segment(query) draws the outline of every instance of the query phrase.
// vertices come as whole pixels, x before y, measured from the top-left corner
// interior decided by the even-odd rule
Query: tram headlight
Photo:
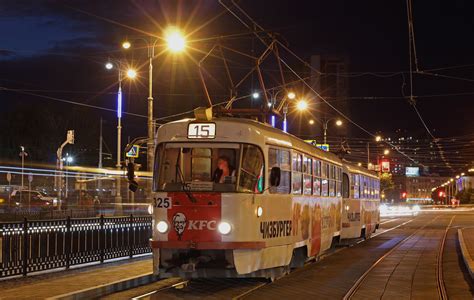
[[[154,206],[150,205],[148,207],[148,214],[151,214],[149,215],[153,214],[153,207]]]
[[[260,206],[258,206],[257,209],[257,217],[261,217],[263,213],[263,208]]]
[[[163,234],[167,232],[169,228],[169,226],[167,222],[165,221],[159,221],[156,226],[156,227],[158,231],[158,232]]]
[[[218,226],[218,230],[221,234],[226,235],[230,233],[231,231],[231,225],[227,222],[220,222]]]

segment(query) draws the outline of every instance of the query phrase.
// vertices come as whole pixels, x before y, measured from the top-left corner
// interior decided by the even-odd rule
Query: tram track
[[[209,288],[207,287],[217,283],[225,286],[228,285],[232,285],[233,292],[229,292],[224,289],[217,291],[212,296],[215,298],[242,299],[259,289],[272,283],[272,282],[249,278],[251,279],[223,279],[219,280],[211,279],[198,279],[199,283],[197,286],[192,284],[196,280],[184,280],[176,282],[172,284],[157,288],[154,290],[133,297],[130,299],[151,299],[155,298],[160,299],[168,299],[184,298],[189,295],[192,298],[196,296],[209,296],[206,292]],[[343,250],[356,245],[365,240],[358,240],[351,244],[339,248],[335,248],[322,255],[315,260],[310,261],[305,264],[306,267],[312,265],[316,262],[319,262]],[[384,234],[414,221],[411,219],[398,224],[390,224],[391,227],[371,236],[373,237]],[[300,268],[290,272],[293,273],[303,270],[305,268]]]
[[[400,241],[393,247],[370,266],[355,282],[352,286],[343,297],[344,300],[352,299],[357,293],[363,285],[366,280],[376,267],[380,265],[383,261],[397,250],[403,245],[422,231],[428,226],[437,220],[441,216],[438,216],[422,226],[417,229],[412,233]],[[443,254],[447,235],[455,216],[453,216],[449,223],[446,227],[440,242],[437,253],[436,257],[436,261],[437,269],[436,267],[437,290],[439,299],[449,299],[446,290],[443,278]],[[398,227],[404,224],[400,224]]]
[[[437,257],[437,280],[438,292],[441,300],[442,299],[448,299],[448,295],[446,289],[443,276],[443,256],[444,250],[446,243],[446,237],[455,217],[456,216],[453,216],[450,221],[450,222],[446,228],[441,242],[440,245]]]

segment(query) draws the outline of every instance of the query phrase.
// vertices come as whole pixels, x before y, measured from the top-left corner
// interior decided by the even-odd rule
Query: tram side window
[[[293,153],[292,156],[292,190],[293,194],[301,194],[302,192],[302,155],[298,153]]]
[[[369,178],[370,182],[370,198],[373,199],[375,198],[375,180],[373,178]]]
[[[329,195],[330,197],[334,197],[336,195],[335,190],[336,169],[337,168],[333,165],[330,165],[329,172],[329,179],[330,177],[329,184]]]
[[[269,191],[271,193],[286,194],[290,193],[290,177],[291,173],[290,162],[290,152],[287,150],[271,148],[269,150],[269,163],[268,172],[271,172],[271,167],[280,167],[281,173],[280,179],[280,183],[278,187],[271,187]],[[270,176],[270,173],[267,174]]]
[[[342,173],[342,197],[345,198],[349,198],[350,196],[350,187],[349,178],[348,174],[344,173]]]
[[[326,196],[326,198],[329,194],[329,183],[328,179],[329,171],[329,166],[327,163],[323,162],[322,165],[322,171],[321,190],[321,196]]]
[[[303,161],[304,176],[303,179],[303,191],[305,195],[311,195],[312,193],[312,172],[313,174],[312,165],[312,158],[311,158],[304,156]]]
[[[359,175],[357,174],[352,175],[354,176],[353,184],[354,186],[353,193],[354,195],[352,196],[356,199],[358,199],[360,197],[359,180]]]
[[[315,195],[320,196],[321,194],[321,161],[314,159],[313,162],[313,195]]]
[[[377,200],[380,196],[380,181],[377,179],[375,179],[375,197]]]
[[[361,175],[362,187],[361,186],[362,192],[362,198],[366,199],[368,198],[368,194],[367,179],[366,177]]]
[[[336,167],[337,172],[336,185],[336,193],[337,197],[341,197],[342,193],[342,179],[343,181],[342,173],[342,169],[340,167]]]
[[[243,151],[238,190],[245,192],[252,192],[259,193],[263,192],[264,182],[264,175],[263,177],[264,169],[264,162],[263,155],[259,148],[253,145],[243,145],[242,148]]]

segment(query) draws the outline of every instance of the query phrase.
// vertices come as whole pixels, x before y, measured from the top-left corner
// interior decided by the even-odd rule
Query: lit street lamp
[[[152,85],[153,75],[153,66],[154,50],[158,41],[163,40],[158,38],[152,38],[148,39],[144,38],[137,38],[137,40],[143,40],[147,45],[149,65],[148,67],[149,71],[148,90],[148,117],[147,126],[148,130],[147,153],[147,169],[151,172],[153,168],[154,148],[154,132],[153,109],[153,89]],[[186,47],[186,38],[176,27],[169,27],[164,33],[164,37],[168,51],[172,53],[178,53],[184,51]],[[128,41],[126,41],[121,44],[124,49],[129,49],[133,45]]]
[[[327,144],[327,131],[329,122],[335,119],[336,118],[331,118],[326,121],[325,122],[323,126],[324,132],[324,144]],[[338,121],[337,119],[335,123],[336,125],[337,126],[342,126],[342,121],[338,119]]]
[[[118,170],[121,170],[121,132],[122,126],[121,122],[122,114],[122,81],[123,77],[122,72],[125,71],[125,67],[121,61],[117,60],[118,61],[110,61],[105,64],[106,69],[110,70],[114,68],[114,63],[117,68],[118,72],[118,83],[119,83],[117,95],[117,159],[116,166]],[[116,195],[115,200],[117,204],[116,212],[121,210],[121,206],[118,205],[122,202],[120,190],[121,184],[120,173],[117,178],[116,185]],[[126,72],[127,77],[131,79],[135,78],[137,74],[135,70],[131,69],[127,69]]]
[[[385,154],[383,155],[389,155],[390,151],[389,149],[385,149],[383,153]]]
[[[66,152],[66,157],[62,159],[66,161],[66,166],[69,167],[69,166],[74,160],[72,156],[69,156],[68,152],[67,154]],[[65,186],[66,184],[65,193],[65,197],[67,200],[68,196],[68,188],[69,190],[68,183],[68,175],[66,170]]]
[[[308,107],[308,102],[307,104],[306,100],[299,100],[296,105],[296,107],[299,111],[303,111],[307,109]]]

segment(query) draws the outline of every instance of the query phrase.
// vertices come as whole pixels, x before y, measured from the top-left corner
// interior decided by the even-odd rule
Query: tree
[[[381,194],[382,194],[389,190],[393,189],[395,186],[395,185],[392,178],[392,174],[390,173],[382,173],[380,177],[380,190]]]

